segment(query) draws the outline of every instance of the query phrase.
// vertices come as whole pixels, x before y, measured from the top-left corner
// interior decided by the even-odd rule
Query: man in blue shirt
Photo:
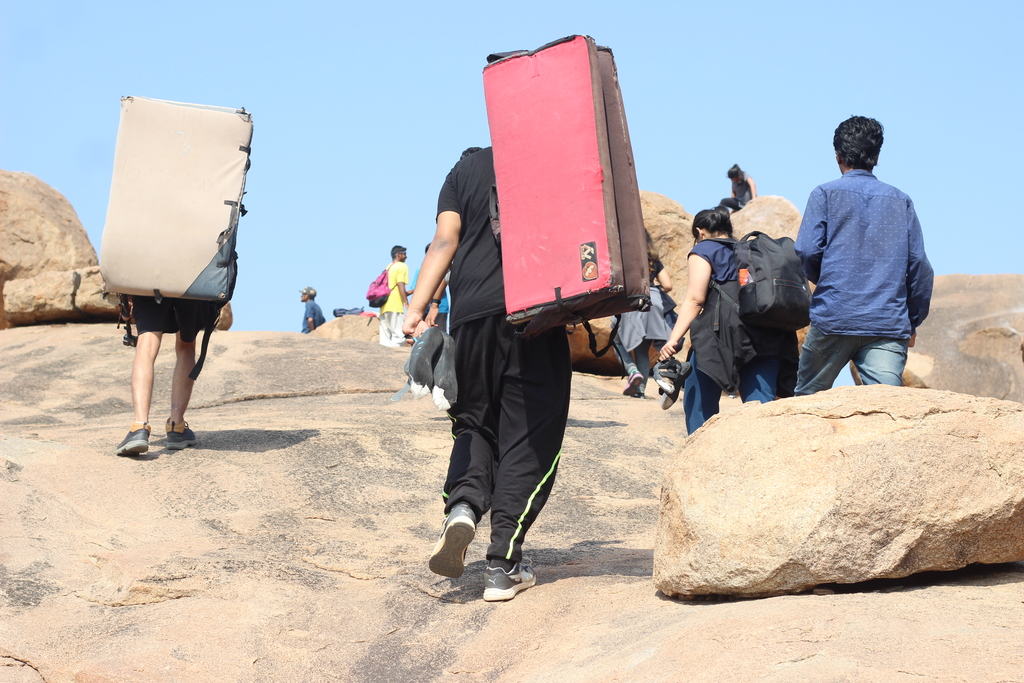
[[[325,319],[319,305],[315,303],[316,290],[310,287],[308,287],[300,291],[301,297],[301,301],[305,303],[305,308],[302,329],[302,333],[308,334],[325,323]]]
[[[808,279],[816,284],[810,309],[811,325],[801,351],[796,394],[805,395],[830,388],[842,368],[852,360],[864,383],[901,386],[908,347],[913,347],[917,329],[928,315],[934,274],[925,253],[921,227],[911,199],[900,190],[882,182],[872,174],[883,142],[883,128],[878,121],[857,115],[841,123],[835,132],[833,143],[842,178],[816,187],[810,196],[795,245]]]

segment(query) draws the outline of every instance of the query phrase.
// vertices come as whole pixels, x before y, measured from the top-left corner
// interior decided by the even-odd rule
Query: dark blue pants
[[[698,370],[696,354],[690,354],[689,361],[693,366],[693,370],[684,382],[683,401],[688,434],[692,434],[711,417],[719,412],[722,389],[713,379]],[[781,362],[779,357],[756,357],[741,368],[739,373],[740,379],[739,392],[743,402],[758,401],[764,403],[774,400],[776,396],[777,379]]]

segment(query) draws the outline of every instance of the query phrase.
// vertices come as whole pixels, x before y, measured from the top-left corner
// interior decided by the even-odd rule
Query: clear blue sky
[[[876,117],[887,132],[877,176],[911,194],[924,226],[927,251],[938,274],[1021,272],[1024,57],[1024,4],[1017,2],[632,2],[397,2],[383,3],[61,2],[0,0],[0,169],[34,173],[70,199],[98,251],[105,217],[121,96],[132,95],[248,109],[255,118],[252,164],[238,243],[240,273],[234,301],[235,329],[299,331],[302,313],[299,289],[314,286],[323,309],[360,306],[369,281],[387,264],[392,244],[406,245],[415,269],[432,235],[438,188],[463,147],[489,145],[481,76],[487,53],[536,47],[567,34],[587,33],[615,52],[641,188],[669,195],[693,213],[728,195],[727,168],[737,162],[756,179],[760,194],[781,194],[802,209],[813,187],[838,176],[830,141],[836,124],[853,114]]]

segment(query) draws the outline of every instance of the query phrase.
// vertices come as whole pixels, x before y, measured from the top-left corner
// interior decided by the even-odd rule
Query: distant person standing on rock
[[[402,331],[408,299],[406,286],[409,282],[409,271],[406,263],[407,251],[405,247],[396,245],[391,250],[392,263],[388,267],[388,285],[391,291],[388,300],[380,309],[379,319],[380,325],[380,334],[379,341],[381,345],[392,347],[400,347],[406,344],[405,336]]]
[[[315,289],[308,287],[300,291],[301,297],[301,301],[305,303],[305,308],[302,329],[302,333],[308,334],[326,322],[321,309],[315,302],[315,298],[317,293]]]
[[[458,399],[449,411],[454,439],[443,495],[446,519],[428,565],[433,573],[456,578],[464,573],[466,549],[475,536],[477,522],[490,510],[490,543],[487,549],[483,600],[506,601],[535,583],[535,573],[522,552],[524,538],[545,504],[555,480],[568,413],[572,372],[568,341],[564,328],[556,328],[525,340],[506,319],[504,280],[500,248],[492,231],[489,202],[495,174],[491,147],[466,155],[451,170],[442,186],[438,202],[436,233],[421,268],[417,287],[405,323],[405,333],[420,335],[427,327],[424,317],[427,306],[449,269],[452,298],[450,324],[454,341]]]
[[[736,211],[741,209],[757,196],[757,192],[756,185],[752,177],[748,174],[742,171],[738,165],[734,165],[727,171],[727,177],[731,180],[732,186],[732,193],[730,198],[722,199],[719,206]]]
[[[148,422],[152,398],[155,361],[160,349],[163,333],[175,334],[176,361],[172,378],[170,415],[165,424],[166,446],[169,450],[179,450],[197,444],[196,436],[183,418],[194,386],[193,370],[196,366],[195,350],[197,333],[203,329],[207,335],[211,333],[219,311],[217,302],[185,299],[160,298],[136,295],[128,298],[127,320],[135,321],[138,336],[135,345],[135,355],[132,372],[132,399],[135,419],[130,425],[128,434],[116,448],[116,454],[122,456],[135,456],[148,451],[151,428]]]
[[[806,395],[831,388],[841,369],[852,360],[865,384],[901,385],[909,347],[913,347],[917,329],[929,313],[934,273],[925,253],[922,229],[911,199],[898,189],[878,180],[873,173],[883,141],[883,126],[876,120],[855,115],[838,125],[832,142],[842,178],[820,185],[811,193],[795,245],[809,280],[816,284],[810,310],[811,324],[803,344],[799,364],[796,395]]]

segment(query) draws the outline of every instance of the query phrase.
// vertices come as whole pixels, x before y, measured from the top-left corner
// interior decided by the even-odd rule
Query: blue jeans
[[[831,388],[840,371],[852,360],[865,384],[883,384],[902,387],[902,374],[907,360],[908,340],[868,336],[840,335],[824,335],[811,325],[802,347],[799,364],[797,385],[795,395],[808,395]]]
[[[691,354],[689,360],[694,369],[684,382],[683,393],[683,403],[688,434],[692,434],[711,417],[719,412],[722,389],[713,379],[698,370],[696,354]],[[776,384],[781,362],[779,357],[756,357],[740,369],[740,396],[743,402],[757,401],[764,403],[774,400],[776,396]]]

